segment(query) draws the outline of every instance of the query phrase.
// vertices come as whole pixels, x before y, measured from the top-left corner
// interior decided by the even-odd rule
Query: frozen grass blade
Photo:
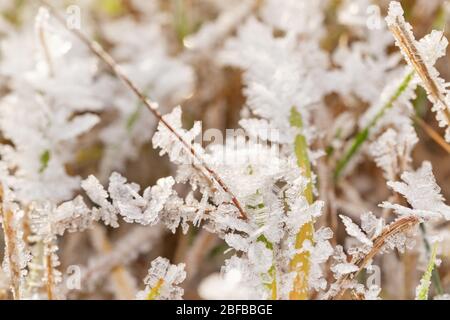
[[[422,85],[427,92],[428,98],[434,105],[433,109],[436,113],[440,126],[447,126],[446,139],[449,140],[450,131],[448,128],[450,125],[450,109],[448,103],[449,99],[449,95],[446,89],[445,81],[439,77],[439,73],[429,61],[428,57],[417,48],[417,43],[412,32],[412,27],[405,20],[403,16],[403,10],[400,3],[393,1],[389,7],[389,14],[386,20],[393,35],[396,40],[396,44],[400,49],[409,65],[414,69],[421,80]],[[444,37],[443,32],[441,38]]]
[[[11,284],[11,288],[14,300],[20,299],[20,283],[21,273],[20,268],[17,262],[16,255],[17,246],[15,241],[16,237],[16,231],[13,227],[13,214],[10,209],[5,209],[4,202],[4,193],[3,189],[0,184],[0,215],[3,229],[3,233],[5,246],[5,258],[7,262],[8,260],[7,266],[9,274]]]
[[[438,294],[443,294],[444,292],[441,281],[440,276],[436,269],[432,269],[432,280],[435,286],[435,288]],[[427,231],[425,225],[421,222],[420,227],[423,236],[423,240],[426,251],[429,255],[432,255],[432,249],[428,240],[426,236],[427,236]]]
[[[416,288],[416,300],[427,300],[428,298],[429,289],[431,284],[431,279],[434,268],[435,268],[437,251],[437,242],[433,247],[427,269],[422,277],[420,281],[420,285]]]
[[[295,300],[304,300],[308,299],[308,290],[309,292],[308,279],[310,265],[309,261],[310,255],[309,251],[305,251],[296,255],[291,262],[291,268],[297,272],[297,276],[294,283],[294,288],[290,295],[290,299]],[[302,173],[309,181],[304,191],[304,195],[310,205],[313,203],[313,191],[311,166],[308,155],[308,148],[305,136],[302,134],[297,134],[295,141],[295,153],[299,167],[302,171]],[[296,248],[299,249],[303,247],[305,241],[313,241],[314,225],[312,221],[302,226],[296,238]],[[295,108],[292,108],[290,120],[291,126],[303,130],[303,123],[301,115]]]
[[[164,279],[159,279],[157,283],[150,291],[146,297],[146,300],[156,300],[160,294],[160,291],[164,283]]]

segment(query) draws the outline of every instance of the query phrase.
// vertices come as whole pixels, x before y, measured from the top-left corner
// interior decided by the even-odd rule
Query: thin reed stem
[[[21,275],[20,268],[17,264],[15,254],[17,250],[16,241],[16,231],[13,226],[13,213],[10,209],[5,209],[4,202],[4,192],[2,187],[0,185],[0,215],[2,222],[3,233],[5,246],[5,257],[7,258],[8,264],[7,263],[10,278],[11,288],[13,295],[14,300],[20,299],[20,279]]]
[[[417,115],[413,117],[414,122],[419,125],[428,136],[434,141],[444,150],[448,153],[450,154],[450,145],[443,139],[439,133],[434,130],[434,129],[418,116]]]
[[[338,280],[338,287],[342,289],[340,289],[337,294],[328,297],[328,299],[340,298],[344,295],[348,288],[342,286],[347,282],[357,277],[360,273],[367,265],[380,251],[391,237],[409,230],[420,223],[420,221],[418,217],[410,215],[411,216],[405,216],[395,221],[389,225],[384,228],[380,235],[373,239],[372,238],[373,245],[371,249],[368,254],[351,262],[359,268],[356,272],[348,274]]]

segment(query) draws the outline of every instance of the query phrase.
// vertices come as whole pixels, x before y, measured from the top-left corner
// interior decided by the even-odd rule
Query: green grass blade
[[[344,154],[342,158],[339,160],[334,172],[334,180],[337,181],[341,176],[344,170],[347,166],[353,157],[360,149],[364,142],[368,139],[370,130],[374,127],[387,110],[391,109],[393,105],[409,86],[414,77],[415,73],[413,70],[412,72],[408,73],[402,81],[393,95],[391,96],[389,100],[374,117],[367,126],[360,131],[355,137],[347,150]]]
[[[437,249],[437,245],[436,243],[433,247],[433,248],[427,269],[421,279],[419,285],[416,289],[416,300],[427,300],[428,298],[429,288],[431,284],[431,279],[432,275],[436,262]]]

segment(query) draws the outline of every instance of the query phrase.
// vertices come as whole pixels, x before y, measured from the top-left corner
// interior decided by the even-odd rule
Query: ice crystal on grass
[[[430,284],[431,286],[431,281],[432,273],[436,265],[437,243],[433,248],[426,272],[425,272],[420,281],[420,285],[416,288],[416,300],[426,300],[428,299],[428,295]]]
[[[441,78],[438,71],[434,65],[437,59],[444,56],[448,42],[443,33],[439,31],[434,31],[425,37],[421,42],[417,42],[412,31],[412,26],[406,22],[403,16],[404,12],[399,2],[391,1],[389,8],[389,12],[386,20],[396,40],[396,44],[401,50],[408,64],[414,69],[421,81],[421,85],[426,89],[429,100],[434,104],[432,109],[435,113],[440,126],[446,128],[445,139],[450,142],[450,119],[449,96],[445,80]],[[429,46],[437,41],[439,45]]]
[[[353,273],[359,270],[359,269],[356,265],[349,263],[342,263],[334,266],[330,269],[335,273],[336,278],[337,277],[343,276],[347,274]]]
[[[81,196],[77,196],[74,200],[62,203],[62,204],[56,207],[49,203],[32,203],[32,213],[31,217],[33,222],[34,233],[42,235],[46,233],[62,236],[66,231],[71,232],[81,232],[87,230],[91,226],[95,219],[90,210],[86,205]]]
[[[74,141],[85,133],[90,131],[99,121],[99,117],[93,113],[102,109],[105,97],[103,88],[105,77],[98,77],[96,60],[86,54],[86,48],[79,49],[79,43],[71,35],[57,27],[46,10],[42,9],[37,16],[34,31],[35,45],[21,49],[26,55],[18,55],[13,59],[24,59],[16,62],[27,68],[21,72],[13,72],[3,59],[0,63],[0,74],[5,77],[9,93],[3,96],[0,101],[0,129],[3,137],[10,140],[13,145],[2,145],[0,151],[3,160],[10,172],[5,182],[16,192],[19,201],[28,203],[34,200],[45,200],[60,201],[70,199],[78,187],[80,179],[67,173],[66,166],[76,154],[77,147]],[[10,37],[27,39],[32,31],[27,28]],[[2,46],[2,53],[10,57],[9,49],[18,52],[12,46]]]
[[[108,194],[98,180],[94,176],[90,176],[80,184],[81,186],[94,204],[99,205],[94,210],[95,214],[104,221],[106,225],[109,225],[113,227],[118,227],[117,209],[109,202],[108,198]]]
[[[366,0],[348,1],[308,0],[150,1],[81,1],[64,12],[43,1],[40,10],[33,1],[4,0],[0,6],[0,213],[4,259],[0,280],[0,298],[31,299],[182,299],[186,290],[186,297],[263,299],[369,299],[409,297],[419,279],[414,270],[432,256],[429,243],[441,239],[440,255],[444,262],[437,272],[428,267],[416,294],[424,299],[432,281],[437,295],[445,297],[438,277],[448,278],[447,253],[450,240],[445,221],[450,219],[450,207],[443,200],[448,190],[437,186],[442,177],[432,175],[431,160],[436,173],[446,174],[446,162],[435,144],[447,152],[450,148],[426,114],[426,92],[441,127],[447,126],[450,113],[447,86],[435,66],[448,47],[443,32],[433,31],[417,41],[399,3],[392,2],[384,25],[385,4]],[[437,2],[411,1],[405,4],[418,30],[426,30],[429,21],[440,27],[444,10]],[[138,291],[139,275],[145,274],[141,262],[163,253],[182,263],[175,265],[161,256],[152,261],[142,291]],[[425,162],[414,172],[416,160]],[[394,39],[404,56],[397,50],[393,50]]]
[[[183,145],[177,137],[165,124],[161,123],[158,126],[158,130],[154,135],[152,139],[154,149],[155,148],[161,148],[160,155],[168,154],[170,160],[177,164],[189,164],[195,161],[187,148],[192,148],[196,150],[197,154],[201,155],[203,151],[201,147],[198,143],[194,143],[194,139],[201,133],[201,126],[200,122],[196,122],[193,128],[189,130],[182,129],[182,114],[181,107],[178,106],[170,113],[164,116],[164,120],[174,129],[176,134],[183,138],[189,145],[187,146]]]
[[[139,194],[139,186],[133,183],[126,183],[126,179],[116,173],[113,173],[110,178],[108,191],[113,204],[126,221],[131,223],[136,221],[142,224],[155,224],[158,218],[158,213],[163,209],[166,202],[173,193],[172,188],[175,182],[171,177],[158,180],[157,184],[151,188],[147,188],[141,197]]]
[[[442,218],[448,220],[450,219],[450,207],[444,203],[444,199],[441,193],[441,189],[438,185],[432,171],[432,166],[430,162],[425,161],[417,171],[405,172],[401,175],[402,182],[397,182],[391,181],[387,183],[393,190],[404,196],[412,208],[386,202],[381,205],[384,207],[393,209],[400,214],[414,214],[424,219]]]
[[[159,179],[156,185],[145,189],[142,194],[139,194],[140,188],[136,183],[127,183],[126,179],[117,173],[113,173],[110,177],[109,181],[108,192],[104,188],[94,176],[91,176],[81,183],[88,196],[97,206],[92,209],[94,216],[102,220],[108,225],[114,227],[118,227],[118,217],[121,216],[126,222],[131,223],[135,222],[144,225],[154,225],[161,221],[167,222],[171,229],[173,230],[171,222],[170,212],[171,202],[174,202],[182,214],[183,201],[177,197],[172,188],[175,183],[174,179],[170,177]],[[164,214],[167,205],[169,215],[165,219]],[[178,219],[175,228],[179,225],[181,219]]]
[[[284,143],[291,142],[295,132],[290,128],[289,119],[292,107],[297,107],[305,118],[305,123],[308,118],[308,111],[312,104],[317,103],[327,91],[326,83],[317,87],[317,79],[324,75],[327,64],[324,54],[320,50],[316,42],[308,41],[300,45],[296,42],[296,38],[291,34],[279,38],[273,37],[273,29],[251,16],[238,31],[237,37],[229,40],[226,44],[225,48],[221,55],[222,62],[245,70],[244,80],[246,87],[244,92],[247,97],[247,104],[255,115],[269,121],[269,125],[280,130],[280,141]],[[303,59],[297,59],[301,55]],[[297,70],[293,74],[291,70]],[[253,36],[258,33],[258,37]]]
[[[146,285],[145,289],[137,294],[137,299],[144,300],[181,300],[183,295],[184,291],[181,287],[177,286],[182,283],[186,277],[186,273],[184,270],[184,264],[172,265],[169,260],[161,257],[158,257],[152,262],[147,277],[143,280]]]
[[[390,128],[388,129],[371,145],[370,150],[371,155],[373,156],[378,167],[382,169],[387,180],[393,180],[397,175],[405,170],[411,164],[411,154],[414,147],[418,143],[418,138],[414,129],[409,123],[405,123],[397,130]]]
[[[31,255],[24,238],[23,222],[25,213],[14,203],[10,203],[6,205],[2,204],[1,213],[1,221],[5,238],[5,246],[4,257],[2,267],[4,272],[7,276],[15,299],[21,299],[22,295],[22,290],[25,283],[25,277],[28,273],[26,268],[31,258]]]
[[[108,22],[104,30],[107,38],[114,45],[113,52],[115,56],[119,60],[124,71],[131,75],[132,80],[145,90],[144,94],[161,103],[162,108],[179,103],[191,95],[195,81],[195,76],[191,67],[179,59],[169,56],[168,48],[159,19],[155,21],[143,21],[139,23],[127,17]],[[119,114],[100,134],[100,139],[107,145],[101,164],[101,177],[106,179],[113,170],[121,170],[125,167],[126,161],[138,158],[141,148],[152,140],[152,136],[157,123],[151,116],[142,103],[128,92],[120,83],[115,83],[113,94],[113,110]],[[120,36],[120,31],[125,29],[135,29],[133,36],[125,37]]]
[[[361,226],[362,230],[364,230],[368,237],[371,239],[378,237],[382,232],[384,226],[384,222],[383,219],[380,219],[375,216],[372,212],[366,212],[361,215]]]
[[[357,239],[361,243],[370,247],[373,245],[372,241],[368,238],[366,234],[359,228],[359,226],[354,223],[353,223],[351,219],[345,216],[341,215],[340,217],[345,226],[346,230],[347,233],[351,236]]]
[[[333,254],[333,248],[330,241],[333,236],[332,230],[328,228],[321,228],[315,232],[314,237],[314,243],[311,247],[306,249],[310,251],[310,262],[311,264],[308,282],[309,286],[313,289],[317,291],[325,290],[327,285],[327,281],[324,273],[323,266]]]
[[[334,91],[339,92],[350,105],[356,104],[352,96],[355,96],[367,103],[371,104],[375,104],[379,98],[380,94],[387,82],[391,81],[398,76],[399,71],[402,67],[398,65],[402,55],[398,53],[392,53],[389,47],[393,44],[393,40],[385,24],[382,23],[381,18],[373,15],[374,7],[371,3],[372,1],[365,0],[359,1],[352,0],[348,1],[344,1],[340,7],[338,13],[339,20],[343,25],[351,28],[359,40],[353,41],[342,41],[332,55],[333,63],[340,67],[330,72],[330,85]],[[369,27],[370,23],[374,24]]]

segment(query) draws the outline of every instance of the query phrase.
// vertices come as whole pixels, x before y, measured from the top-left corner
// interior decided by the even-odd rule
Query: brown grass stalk
[[[53,269],[51,249],[51,244],[46,244],[46,250],[45,248],[46,253],[45,258],[45,263],[46,283],[46,288],[47,296],[48,300],[54,300],[54,284]]]
[[[415,44],[415,39],[412,39],[403,21],[396,17],[395,23],[389,25],[389,27],[394,36],[397,41],[397,43],[406,56],[420,78],[429,95],[438,103],[442,104],[445,107],[444,112],[448,125],[450,125],[450,113],[449,108],[445,101],[445,98],[438,85],[431,75],[426,64],[424,62]]]
[[[427,135],[444,150],[448,153],[450,154],[450,145],[443,139],[439,133],[434,130],[434,129],[418,116],[414,116],[413,118],[414,122],[418,124]]]
[[[373,243],[373,246],[369,253],[363,257],[352,261],[352,263],[358,267],[358,271],[346,275],[338,280],[338,287],[342,289],[335,295],[328,298],[332,299],[336,298],[340,298],[344,295],[348,288],[342,288],[345,282],[352,280],[357,277],[360,273],[374,257],[378,254],[385,244],[389,238],[398,234],[405,232],[409,230],[413,227],[419,224],[420,221],[419,218],[411,215],[405,216],[395,221],[389,225],[385,227],[380,235],[374,239],[372,239]]]

